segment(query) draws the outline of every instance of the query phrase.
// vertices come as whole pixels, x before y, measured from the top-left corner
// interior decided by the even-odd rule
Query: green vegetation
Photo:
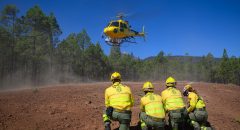
[[[85,29],[78,33],[72,33],[65,39],[60,42],[58,38],[62,32],[56,18],[53,13],[46,15],[37,5],[29,9],[24,16],[19,17],[18,14],[19,11],[15,5],[8,5],[1,11],[0,26],[0,86],[33,83],[33,85],[39,85],[45,83],[59,82],[92,81],[109,81],[109,75],[114,71],[119,71],[122,75],[124,80],[134,81],[155,80],[163,80],[170,75],[175,77],[179,80],[204,81],[207,82],[230,83],[240,85],[240,58],[234,57],[229,58],[225,49],[221,59],[214,58],[212,54],[210,53],[202,57],[192,57],[187,54],[184,56],[166,56],[162,50],[157,56],[149,58],[143,60],[135,57],[131,54],[122,54],[119,47],[112,47],[109,56],[105,55],[99,43],[94,43],[93,44]]]

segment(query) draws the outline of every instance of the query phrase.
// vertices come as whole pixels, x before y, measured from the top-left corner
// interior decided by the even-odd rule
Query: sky
[[[137,44],[126,43],[121,46],[121,51],[124,53],[132,53],[137,57],[144,59],[150,56],[156,56],[161,50],[167,55],[183,55],[188,54],[192,56],[201,56],[206,55],[210,52],[216,57],[222,57],[224,47],[227,51],[229,56],[235,56],[240,57],[240,0],[144,0],[146,1],[140,0],[0,0],[0,9],[2,10],[5,5],[10,4],[15,4],[20,10],[19,16],[24,15],[28,9],[36,5],[40,6],[43,11],[48,15],[52,12],[54,13],[63,33],[60,37],[60,39],[64,39],[71,33],[79,33],[82,29],[86,29],[93,43],[100,42],[105,54],[109,55],[111,47],[107,45],[101,37],[104,28],[110,20],[114,19],[117,13],[122,12],[129,15],[125,20],[128,20],[134,30],[141,31],[144,25],[146,33],[146,42],[141,38],[137,38]]]

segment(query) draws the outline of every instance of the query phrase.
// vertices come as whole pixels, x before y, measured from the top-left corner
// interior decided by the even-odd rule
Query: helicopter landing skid
[[[108,38],[109,37],[105,38],[105,41],[108,45],[113,46],[121,46],[119,45],[123,43],[123,39],[116,39]]]
[[[113,46],[119,46],[123,43],[125,42],[128,43],[137,43],[135,41],[131,41],[132,38],[116,39],[106,38],[105,41],[108,45]]]
[[[104,41],[110,46],[120,46],[122,44],[120,43],[115,43]]]

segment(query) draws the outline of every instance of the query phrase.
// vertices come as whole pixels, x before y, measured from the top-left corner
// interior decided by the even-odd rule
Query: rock
[[[90,101],[88,101],[84,103],[87,104],[85,105],[93,103]]]
[[[70,124],[65,124],[65,127],[70,127]]]
[[[50,111],[49,113],[50,115],[54,115],[55,113],[55,111]]]

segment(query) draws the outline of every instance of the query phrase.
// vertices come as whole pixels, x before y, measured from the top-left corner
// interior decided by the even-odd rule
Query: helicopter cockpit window
[[[119,22],[112,22],[110,26],[120,27],[119,26]]]
[[[127,27],[125,23],[120,23],[120,28],[122,28],[126,29]]]

